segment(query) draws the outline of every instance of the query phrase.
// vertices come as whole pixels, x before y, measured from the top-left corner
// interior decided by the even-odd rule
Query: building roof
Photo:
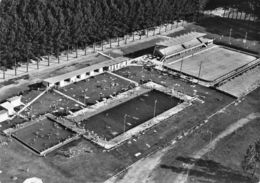
[[[13,107],[11,103],[9,102],[3,102],[5,103],[1,103],[0,106],[5,109],[9,111],[13,111]]]
[[[128,60],[128,58],[123,57],[119,57],[117,58],[111,59],[103,62],[86,67],[78,70],[74,71],[61,75],[56,76],[51,78],[46,79],[43,81],[50,83],[56,83],[76,76],[79,75],[96,70],[97,69],[114,65]]]
[[[163,55],[171,55],[178,52],[183,51],[185,48],[181,45],[175,45],[165,48],[159,50],[159,52]]]
[[[169,40],[158,43],[157,46],[163,47],[167,47],[165,48],[159,49],[159,52],[164,55],[166,56],[176,54],[190,48],[199,46],[200,45],[204,42],[199,39],[206,35],[205,33],[193,32],[191,32],[174,38],[172,38]],[[203,39],[202,39],[202,40],[206,41]]]
[[[193,47],[198,46],[202,44],[196,37],[195,39],[193,39],[184,43],[183,42],[183,46],[187,49]]]
[[[157,43],[157,45],[165,46],[169,47],[170,46],[184,44],[182,43],[188,42],[194,39],[196,39],[202,37],[206,35],[205,33],[193,32],[192,32],[179,36],[175,37],[168,40]]]
[[[21,100],[21,96],[14,96],[14,97],[7,99],[7,101],[12,102],[12,101]]]
[[[200,41],[204,43],[209,43],[207,42],[213,41],[213,39],[209,39],[204,37],[197,38],[200,40]]]

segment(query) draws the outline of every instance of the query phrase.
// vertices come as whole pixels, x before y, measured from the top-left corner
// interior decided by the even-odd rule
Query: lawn
[[[50,91],[46,93],[33,103],[24,111],[21,113],[29,117],[35,117],[48,113],[59,113],[60,115],[64,115],[68,114],[68,111],[76,111],[81,109],[82,107],[81,105],[52,91]],[[22,101],[27,103],[34,99],[35,97],[39,95],[42,91],[32,90],[23,96]]]
[[[30,148],[39,153],[47,149],[64,141],[69,138],[74,137],[75,133],[65,128],[59,124],[47,118],[44,118],[44,119],[38,122],[24,128],[20,129],[12,134],[13,138],[14,137]]]
[[[111,94],[112,95],[115,95],[123,91],[125,91],[131,88],[132,86],[130,82],[122,79],[111,74],[107,73],[103,73],[94,77],[89,78],[83,81],[78,82],[64,87],[60,89],[59,90],[65,94],[79,101],[88,105],[92,105],[96,103],[96,101],[101,101],[103,97],[104,98],[109,98]]]
[[[213,149],[206,154],[200,159],[196,159],[192,158],[193,155],[211,142],[217,136],[230,125],[247,116],[252,113],[260,112],[260,102],[259,98],[260,94],[260,87],[238,102],[232,105],[224,111],[219,113],[210,119],[208,123],[194,134],[183,139],[182,143],[178,144],[164,155],[159,165],[152,173],[152,179],[155,183],[164,182],[171,182],[176,178],[179,173],[188,171],[183,165],[184,163],[191,164],[195,164],[195,166],[190,170],[187,182],[191,183],[192,182],[200,183],[209,182],[217,182],[228,183],[232,182],[241,183],[254,183],[258,182],[256,178],[242,171],[241,162],[249,145],[254,143],[259,137],[259,131],[260,127],[259,122],[259,118],[252,120],[245,126],[225,137],[216,144]],[[256,174],[259,178],[260,172],[258,167]]]

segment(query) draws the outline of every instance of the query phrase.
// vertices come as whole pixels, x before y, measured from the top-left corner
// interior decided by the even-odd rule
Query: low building
[[[130,62],[129,58],[119,57],[117,58],[111,59],[103,62],[86,67],[78,70],[74,71],[61,75],[50,78],[44,80],[43,83],[46,87],[63,87],[76,82],[87,79],[88,78],[102,73],[108,71],[114,71],[122,68],[127,66]]]

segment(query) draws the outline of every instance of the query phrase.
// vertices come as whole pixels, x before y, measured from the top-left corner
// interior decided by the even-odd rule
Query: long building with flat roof
[[[124,57],[117,57],[119,58],[115,58],[96,64],[77,70],[61,75],[56,76],[54,77],[48,78],[43,81],[43,84],[48,87],[52,87],[54,86],[58,87],[62,87],[66,86],[75,82],[77,82],[102,73],[106,71],[114,71],[126,66],[129,64],[129,59]]]

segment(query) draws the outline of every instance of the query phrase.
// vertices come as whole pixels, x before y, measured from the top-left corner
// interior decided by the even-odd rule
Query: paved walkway
[[[129,79],[117,74],[110,72],[106,72],[113,75],[122,79],[130,82],[136,84],[134,85],[139,86],[139,83],[135,81]]]
[[[46,93],[48,90],[49,92],[50,87],[49,87],[46,89],[31,101],[24,106],[20,111],[18,111],[16,115],[20,115],[20,113],[21,113],[33,103]],[[12,119],[16,117],[15,116],[13,117],[12,118]]]
[[[69,98],[68,99],[73,101],[83,106],[87,106],[85,104],[67,95],[55,89],[53,91],[60,95],[64,96],[65,98]]]

